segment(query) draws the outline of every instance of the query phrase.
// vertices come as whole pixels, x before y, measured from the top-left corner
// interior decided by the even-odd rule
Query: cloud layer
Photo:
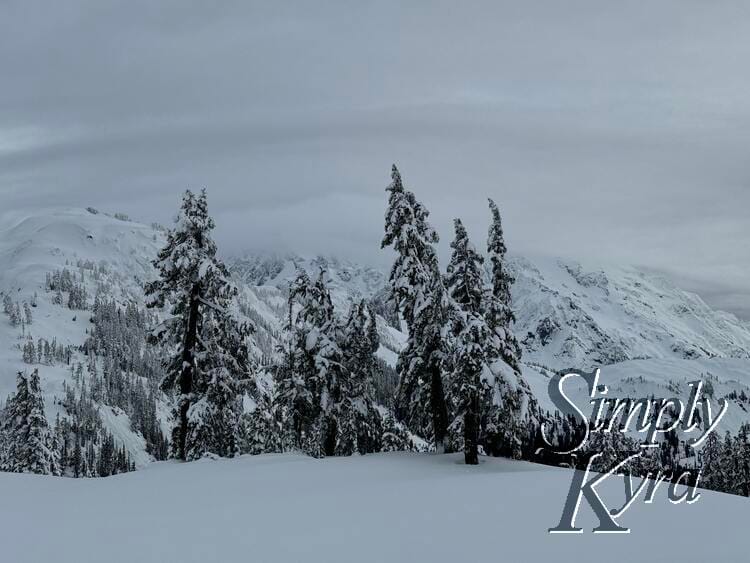
[[[149,220],[169,221],[184,188],[207,186],[223,246],[230,252],[262,248],[345,254],[366,262],[384,260],[379,248],[390,164],[397,161],[406,182],[428,206],[445,242],[451,238],[451,218],[461,215],[475,240],[485,237],[487,195],[501,204],[510,247],[517,252],[634,263],[670,273],[713,303],[750,318],[748,254],[750,77],[745,68],[750,56],[750,4],[666,0],[648,3],[623,1],[419,3],[415,2],[92,2],[38,3],[11,0],[0,4],[0,188],[3,206],[13,210],[44,205],[92,205]]]

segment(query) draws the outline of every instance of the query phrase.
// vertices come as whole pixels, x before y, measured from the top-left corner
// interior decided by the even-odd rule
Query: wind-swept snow
[[[593,562],[676,561],[683,563],[712,561],[735,562],[746,560],[746,549],[741,542],[750,513],[748,499],[704,491],[694,505],[668,503],[664,488],[652,504],[635,503],[618,522],[632,529],[629,535],[592,535],[596,520],[584,500],[577,523],[585,529],[581,535],[549,535],[546,530],[558,524],[572,475],[570,471],[499,459],[483,459],[480,467],[463,466],[460,456],[397,453],[319,460],[293,455],[269,455],[183,464],[157,463],[144,470],[102,479],[69,479],[0,473],[0,541],[4,561],[19,563],[137,563],[275,562],[368,563],[488,561],[540,562],[559,561]],[[614,506],[623,493],[622,480],[606,485],[603,498]]]

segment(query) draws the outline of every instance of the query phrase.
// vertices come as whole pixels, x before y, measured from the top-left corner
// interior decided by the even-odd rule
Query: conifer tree
[[[514,370],[519,372],[519,364],[521,356],[521,350],[511,328],[515,318],[511,305],[511,286],[515,280],[508,270],[505,262],[507,249],[505,244],[500,213],[498,208],[493,199],[488,199],[492,217],[490,226],[488,230],[487,253],[491,269],[490,274],[490,286],[486,293],[485,315],[492,337],[488,343],[492,356],[500,358]]]
[[[301,448],[303,437],[312,418],[313,404],[313,395],[307,384],[307,373],[302,370],[303,351],[305,347],[306,334],[302,331],[303,327],[297,326],[295,306],[300,297],[306,296],[310,290],[311,282],[306,271],[298,268],[296,278],[289,284],[288,297],[288,314],[284,333],[286,342],[280,345],[279,352],[284,361],[276,368],[275,376],[277,392],[275,402],[283,427],[282,448]]]
[[[169,231],[166,244],[153,263],[160,275],[158,279],[145,285],[150,307],[163,308],[168,305],[170,317],[158,327],[153,336],[171,352],[164,365],[166,373],[161,388],[176,395],[171,456],[183,460],[195,459],[208,452],[229,457],[238,451],[239,437],[239,409],[236,380],[246,376],[248,368],[245,339],[250,328],[235,321],[229,309],[239,290],[230,282],[227,267],[216,257],[217,247],[211,236],[215,223],[208,213],[205,189],[197,196],[188,190],[184,196],[175,228]]]
[[[522,446],[534,435],[536,402],[531,391],[520,370],[521,349],[512,331],[512,324],[515,319],[511,305],[511,286],[514,280],[507,268],[505,259],[507,250],[504,240],[500,212],[493,200],[489,199],[489,203],[492,219],[488,232],[487,251],[490,268],[490,282],[485,291],[484,302],[485,319],[489,330],[489,336],[486,340],[485,351],[491,376],[489,383],[494,399],[489,411],[483,417],[482,440],[489,454],[520,456]]]
[[[339,429],[337,411],[341,396],[341,383],[346,377],[342,354],[339,344],[339,329],[330,295],[325,282],[325,271],[323,268],[314,284],[302,269],[290,287],[289,298],[289,310],[297,309],[291,317],[290,332],[290,345],[287,362],[279,371],[279,403],[284,421],[284,427],[290,430],[289,435],[292,445],[315,457],[335,455]]]
[[[451,245],[453,251],[447,271],[446,283],[449,295],[454,305],[452,327],[454,346],[452,362],[453,374],[449,388],[449,393],[455,417],[451,425],[451,435],[462,438],[466,464],[478,465],[479,422],[481,405],[487,402],[489,393],[482,380],[485,363],[484,346],[489,334],[482,312],[482,294],[483,290],[482,267],[483,260],[469,240],[466,230],[460,220],[455,219],[455,238]]]
[[[701,464],[702,486],[709,489],[720,491],[726,487],[726,481],[724,461],[722,457],[721,443],[715,432],[711,432],[707,437],[706,442],[701,451]]]
[[[377,366],[375,354],[379,346],[375,314],[370,306],[363,300],[356,304],[352,304],[347,321],[343,329],[341,345],[344,367],[344,378],[341,382],[340,399],[337,410],[339,421],[339,432],[336,451],[337,455],[350,455],[356,452],[363,454],[379,451],[382,434],[382,425],[381,418],[374,404],[374,392],[373,381]]]
[[[5,444],[0,462],[0,470],[12,472],[60,475],[59,454],[55,446],[52,433],[45,415],[38,370],[34,370],[30,376],[22,372],[17,373],[17,391],[8,400],[3,414],[2,437]]]
[[[380,248],[392,247],[397,254],[389,276],[391,298],[408,326],[408,340],[399,357],[397,367],[399,382],[395,402],[395,414],[414,431],[433,440],[437,451],[444,451],[448,422],[448,414],[441,368],[445,352],[441,331],[446,321],[446,296],[434,246],[440,239],[428,221],[429,212],[415,197],[413,193],[404,188],[399,171],[394,164],[392,171],[392,182],[388,187],[389,199],[385,223],[385,234]]]
[[[231,457],[240,454],[242,405],[238,379],[248,373],[250,364],[245,337],[251,332],[247,325],[239,323],[224,311],[208,308],[204,315],[201,338],[204,347],[202,361],[198,361],[203,375],[196,383],[197,394],[201,397],[190,407],[188,433],[193,438],[188,443],[187,459],[196,459],[208,452],[224,457]]]

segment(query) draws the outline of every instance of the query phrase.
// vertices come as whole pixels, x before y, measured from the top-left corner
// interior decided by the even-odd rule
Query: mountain
[[[508,266],[516,280],[512,288],[513,305],[516,316],[515,332],[522,346],[524,361],[553,369],[572,367],[585,368],[636,359],[750,358],[750,325],[729,313],[713,310],[698,296],[681,289],[668,279],[636,268],[617,265],[587,268],[574,261],[557,259],[510,256]],[[333,299],[337,307],[346,308],[351,299],[367,298],[384,301],[387,274],[373,268],[330,257],[305,258],[295,255],[255,254],[229,260],[230,268],[240,281],[250,286],[274,287],[282,291],[294,277],[297,267],[315,276],[321,267],[326,268]]]
[[[229,260],[233,272],[240,281],[249,286],[269,286],[284,287],[294,276],[297,268],[302,268],[312,275],[317,275],[321,268],[326,269],[329,288],[336,297],[358,298],[371,297],[383,289],[387,279],[386,275],[381,271],[369,266],[365,266],[331,256],[302,257],[294,254],[281,255],[275,254],[247,254],[242,257]]]
[[[632,267],[583,265],[569,260],[511,257],[509,267],[516,279],[512,291],[517,321],[514,328],[523,349],[523,372],[541,404],[551,410],[546,388],[550,374],[559,369],[604,366],[602,373],[612,387],[627,396],[688,394],[688,381],[710,377],[716,398],[728,396],[734,401],[726,428],[735,431],[743,421],[750,421],[750,377],[750,326],[732,315],[711,309],[700,297],[684,291],[667,279]],[[130,302],[143,309],[143,282],[155,276],[151,261],[165,241],[163,227],[136,223],[121,215],[108,215],[92,209],[49,209],[0,223],[0,297],[19,304],[32,303],[33,323],[12,325],[7,315],[0,315],[0,397],[6,396],[15,389],[15,372],[39,366],[49,420],[70,416],[64,399],[73,382],[75,365],[91,366],[83,346],[93,331],[91,304],[96,295],[124,306]],[[286,315],[286,286],[299,267],[316,276],[324,266],[336,309],[343,315],[353,300],[370,299],[378,313],[379,357],[392,368],[406,337],[385,298],[386,273],[378,269],[331,257],[302,257],[297,255],[250,254],[226,260],[240,288],[239,313],[252,320],[256,328],[251,352],[261,367],[270,362],[276,352]],[[136,466],[143,467],[153,459],[132,409],[100,401],[95,404],[102,425],[129,453]],[[73,309],[57,301],[56,292],[49,289],[47,275],[69,269],[73,281],[86,292],[88,309]],[[23,363],[23,348],[29,340],[55,342],[71,354],[65,360]],[[154,390],[158,422],[166,433],[169,413],[164,399]],[[157,368],[148,377],[131,373],[131,379],[155,390]],[[105,368],[98,357],[94,371]],[[577,396],[584,404],[587,400],[579,389]]]
[[[576,367],[585,368],[636,359],[750,358],[750,325],[731,314],[711,309],[699,296],[682,290],[666,278],[631,267],[616,266],[586,268],[577,262],[552,259],[532,260],[516,257],[510,260],[510,268],[516,278],[512,291],[514,309],[517,317],[515,331],[523,347],[525,360],[555,368]]]

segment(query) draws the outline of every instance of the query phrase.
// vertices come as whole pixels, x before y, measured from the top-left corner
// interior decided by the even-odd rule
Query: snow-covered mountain
[[[750,324],[729,313],[713,310],[697,295],[684,291],[666,278],[631,267],[611,266],[586,269],[578,262],[541,258],[531,259],[515,256],[509,259],[509,267],[516,279],[512,289],[513,304],[517,319],[514,330],[523,348],[525,362],[555,369],[571,367],[587,368],[635,359],[750,358]],[[376,269],[329,257],[304,258],[296,255],[256,255],[230,260],[230,268],[245,284],[269,286],[284,290],[299,266],[315,276],[320,267],[326,267],[333,298],[337,306],[346,307],[350,299],[383,297],[387,274]]]
[[[509,265],[516,279],[513,289],[517,336],[523,347],[524,372],[542,405],[550,407],[546,392],[548,377],[556,369],[602,365],[609,382],[629,396],[652,394],[664,396],[688,392],[687,381],[710,374],[716,396],[738,396],[728,428],[733,430],[750,417],[741,396],[750,396],[750,326],[733,315],[711,309],[700,297],[682,290],[669,280],[635,268],[620,266],[595,267],[562,260],[513,257]],[[158,225],[146,225],[91,210],[54,208],[0,223],[0,299],[9,296],[13,301],[33,303],[33,324],[11,326],[8,317],[0,314],[0,399],[15,389],[15,372],[32,367],[22,360],[22,346],[29,335],[75,347],[72,362],[85,360],[77,350],[91,331],[91,311],[70,309],[56,302],[54,293],[47,290],[46,275],[67,267],[86,290],[90,301],[99,292],[123,305],[130,302],[143,306],[143,282],[154,277],[151,261],[164,242],[164,231]],[[306,258],[294,255],[255,255],[226,259],[241,288],[240,311],[255,322],[254,354],[260,363],[268,362],[278,343],[286,312],[286,285],[299,266],[316,275],[322,266],[326,269],[335,306],[342,315],[353,299],[371,299],[379,312],[380,357],[393,366],[405,338],[383,301],[386,272],[332,257]],[[125,445],[139,467],[150,461],[141,436],[132,429],[127,414],[101,404],[100,417],[119,444]],[[49,416],[66,415],[59,402],[72,375],[69,364],[39,365]],[[159,413],[164,422],[166,408]]]
[[[511,268],[516,278],[512,292],[517,321],[514,329],[524,349],[525,360],[557,368],[573,366],[584,368],[634,359],[656,358],[660,359],[731,358],[750,358],[750,325],[731,314],[711,309],[699,296],[682,290],[666,278],[631,267],[615,266],[587,268],[576,262],[551,259],[532,261],[516,257],[511,260]]]
[[[382,290],[386,282],[386,275],[376,268],[365,266],[331,256],[302,257],[294,254],[281,255],[275,254],[247,254],[243,257],[230,259],[231,268],[239,280],[250,286],[266,285],[284,287],[294,276],[297,268],[303,268],[312,275],[317,275],[321,268],[327,270],[328,284],[333,294],[339,297],[355,298],[370,297]]]

